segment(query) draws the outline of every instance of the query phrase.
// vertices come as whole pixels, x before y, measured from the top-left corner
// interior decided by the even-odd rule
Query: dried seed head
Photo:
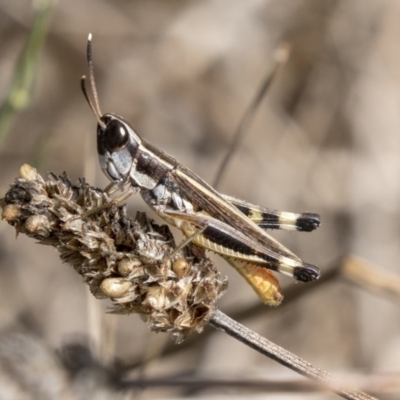
[[[180,258],[176,260],[175,260],[172,265],[172,269],[179,278],[181,278],[187,275],[190,269],[190,265],[185,259],[181,258]]]
[[[124,258],[118,262],[117,270],[120,275],[125,277],[129,275],[134,271],[138,271],[143,265],[139,258],[136,257],[131,259],[129,258]],[[142,269],[138,272],[140,273],[143,272]]]
[[[134,220],[126,216],[126,206],[116,206],[105,192],[90,186],[82,179],[76,184],[72,184],[66,174],[58,177],[53,174],[49,174],[49,180],[44,181],[34,168],[24,164],[20,171],[21,178],[16,180],[0,203],[3,210],[3,218],[19,232],[24,233],[44,244],[55,246],[63,261],[71,265],[81,275],[95,297],[100,299],[109,298],[114,302],[111,312],[121,314],[138,313],[153,331],[171,332],[176,342],[181,342],[193,330],[200,332],[215,310],[215,302],[226,290],[227,280],[221,276],[211,261],[192,244],[179,251],[171,258],[176,246],[172,235],[167,226],[158,226],[143,213],[138,213]]]
[[[143,302],[144,307],[148,307],[157,311],[161,311],[165,308],[166,298],[166,293],[167,293],[166,289],[161,286],[156,286],[149,288],[149,289],[146,294],[145,298]]]
[[[16,205],[12,204],[8,204],[3,208],[2,215],[2,219],[10,223],[14,222],[15,221],[21,216],[21,212],[19,207]]]
[[[105,295],[111,298],[120,298],[127,294],[128,291],[133,287],[133,283],[123,278],[105,278],[100,285],[100,287]]]
[[[20,167],[19,174],[20,178],[25,180],[28,181],[40,180],[43,182],[42,178],[37,171],[37,170],[28,164],[24,164]]]
[[[25,226],[26,230],[32,234],[35,234],[44,237],[49,237],[51,233],[48,218],[44,215],[31,215],[25,222]]]

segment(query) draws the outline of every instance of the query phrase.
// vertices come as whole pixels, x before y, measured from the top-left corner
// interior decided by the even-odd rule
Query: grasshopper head
[[[101,116],[100,120],[97,127],[97,148],[100,165],[106,176],[113,182],[122,182],[127,180],[132,166],[134,162],[137,151],[141,143],[140,137],[136,134],[131,126],[121,117],[114,114],[108,113]]]
[[[141,138],[136,134],[131,126],[121,117],[115,114],[110,113],[102,114],[100,107],[94,75],[92,56],[92,35],[89,33],[87,45],[87,58],[89,73],[89,77],[93,95],[94,102],[91,101],[86,86],[86,76],[82,76],[81,81],[81,88],[86,100],[97,120],[97,148],[100,165],[104,173],[112,182],[122,184],[129,182],[135,186],[144,189],[153,189],[167,170],[172,168],[171,164],[167,162],[162,162],[166,155],[162,153],[160,157],[145,146],[143,147]]]
[[[110,113],[102,114],[100,107],[94,75],[92,56],[92,35],[89,33],[87,45],[87,58],[90,82],[93,94],[94,102],[91,101],[86,87],[86,76],[82,76],[81,81],[81,88],[86,100],[98,122],[97,129],[97,147],[100,165],[104,173],[112,182],[119,183],[123,183],[127,182],[133,164],[134,164],[137,151],[142,141],[130,125],[121,117],[115,114]]]

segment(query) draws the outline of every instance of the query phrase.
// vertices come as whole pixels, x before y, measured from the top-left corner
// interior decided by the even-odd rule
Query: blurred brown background
[[[243,115],[271,65],[273,53],[281,43],[291,44],[292,53],[258,110],[242,144],[233,157],[219,190],[264,206],[283,210],[319,212],[324,224],[313,234],[280,232],[274,235],[306,261],[319,265],[326,277],[341,265],[342,257],[355,253],[384,270],[399,274],[400,244],[400,2],[393,0],[300,0],[282,1],[254,0],[206,0],[89,1],[61,0],[54,2],[43,46],[40,50],[31,101],[23,111],[17,113],[0,148],[0,186],[2,196],[17,175],[19,166],[28,161],[42,173],[67,171],[72,180],[84,175],[92,184],[104,187],[108,183],[98,167],[95,140],[96,122],[79,89],[80,76],[86,73],[86,37],[92,31],[96,81],[102,110],[123,115],[142,136],[169,153],[211,183]],[[55,398],[74,381],[59,364],[52,351],[59,350],[67,343],[89,343],[94,356],[107,366],[116,357],[124,366],[135,366],[153,357],[140,371],[146,376],[180,375],[255,378],[296,378],[295,374],[262,357],[232,339],[207,327],[205,336],[195,335],[186,345],[174,346],[166,335],[151,333],[138,317],[103,316],[106,305],[94,300],[71,268],[61,264],[54,249],[39,246],[22,236],[15,240],[15,231],[4,223],[0,226],[0,361],[16,359],[34,371],[51,371],[60,391],[38,396],[27,388],[20,392],[20,380],[0,369],[0,398]],[[375,295],[335,275],[320,283],[301,287],[301,295],[274,310],[263,307],[245,282],[220,259],[214,258],[229,277],[230,288],[218,305],[224,312],[291,351],[332,372],[382,373],[400,371],[400,298]],[[40,2],[0,0],[0,104],[5,103]],[[83,398],[162,398],[188,396],[210,398],[208,391],[151,390],[119,394],[94,374]],[[139,197],[130,200],[130,212],[148,210]],[[33,361],[40,348],[50,360],[37,363]],[[224,390],[214,391],[222,398],[244,394]],[[9,385],[19,396],[6,397],[1,388]],[[294,285],[287,277],[280,278],[288,294]],[[336,396],[318,394],[312,398],[330,399]],[[399,391],[379,398],[398,398]],[[17,332],[34,336],[16,336]]]

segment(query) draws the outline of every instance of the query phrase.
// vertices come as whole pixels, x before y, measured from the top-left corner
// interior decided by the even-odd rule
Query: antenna
[[[85,98],[96,118],[100,126],[105,129],[106,125],[101,120],[102,113],[100,108],[97,90],[94,77],[94,70],[92,58],[92,35],[90,32],[88,36],[87,49],[87,58],[89,73],[89,78],[94,99],[94,105],[89,97],[88,92],[86,86],[86,77],[84,74],[81,79],[81,88]]]

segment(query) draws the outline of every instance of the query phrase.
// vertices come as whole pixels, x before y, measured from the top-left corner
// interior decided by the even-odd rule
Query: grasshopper
[[[310,282],[319,278],[319,270],[316,266],[305,263],[296,255],[266,233],[265,229],[281,229],[303,231],[312,231],[320,225],[320,216],[314,213],[303,213],[299,214],[268,209],[220,193],[190,170],[182,165],[175,159],[139,136],[128,122],[115,113],[101,113],[94,77],[92,55],[91,34],[89,34],[87,46],[87,59],[91,86],[94,99],[95,108],[88,96],[85,84],[86,77],[82,76],[81,85],[86,99],[98,121],[97,130],[97,148],[100,165],[103,172],[113,184],[121,188],[128,186],[133,193],[139,192],[146,204],[168,223],[178,228],[196,245],[216,253],[228,261],[249,283],[263,302],[270,305],[278,305],[282,299],[278,280],[271,271],[276,271],[292,277],[297,281]]]

